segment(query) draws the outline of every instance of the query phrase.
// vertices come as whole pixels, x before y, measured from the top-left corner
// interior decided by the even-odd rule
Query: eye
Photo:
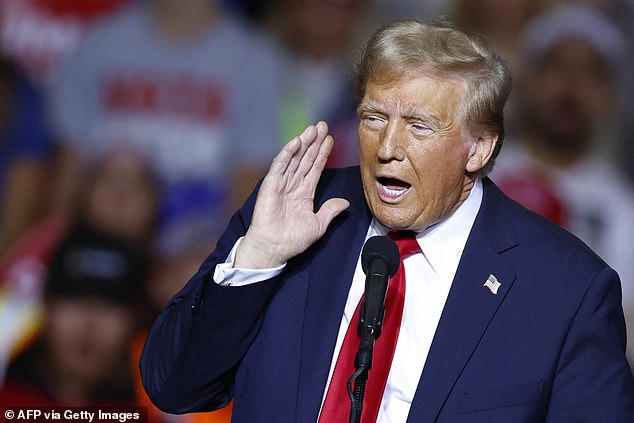
[[[421,136],[430,135],[433,133],[432,129],[431,129],[426,125],[422,123],[418,122],[412,122],[414,123],[410,123],[409,127],[413,134]]]
[[[383,117],[376,115],[369,114],[367,115],[363,115],[361,118],[363,125],[369,129],[375,129],[379,130],[380,129],[384,126],[386,121]]]

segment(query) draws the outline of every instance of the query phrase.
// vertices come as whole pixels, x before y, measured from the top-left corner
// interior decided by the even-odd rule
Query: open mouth
[[[392,201],[397,199],[407,192],[411,186],[411,184],[395,178],[385,177],[378,177],[377,179],[378,191],[379,197],[385,201]]]

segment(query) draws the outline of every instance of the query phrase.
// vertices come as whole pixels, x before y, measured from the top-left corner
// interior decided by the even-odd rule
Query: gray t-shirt
[[[278,52],[272,42],[224,15],[207,31],[195,39],[179,42],[167,38],[152,22],[148,8],[134,6],[98,25],[88,34],[69,61],[53,90],[52,107],[54,123],[62,139],[69,141],[85,158],[119,148],[133,149],[149,159],[163,183],[163,198],[161,239],[166,248],[178,247],[191,234],[215,233],[226,223],[228,194],[237,171],[243,167],[266,167],[280,146],[278,112]]]

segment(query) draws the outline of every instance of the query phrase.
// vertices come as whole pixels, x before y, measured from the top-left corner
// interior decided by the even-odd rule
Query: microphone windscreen
[[[373,236],[367,240],[363,248],[361,258],[363,272],[367,274],[369,264],[375,259],[381,259],[387,264],[389,271],[389,277],[391,278],[397,272],[400,262],[400,255],[398,247],[393,240],[385,236]]]

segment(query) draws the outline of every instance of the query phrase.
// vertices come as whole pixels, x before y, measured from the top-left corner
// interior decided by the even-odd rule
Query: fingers
[[[311,168],[307,171],[306,176],[307,181],[312,185],[315,186],[319,180],[328,160],[328,158],[332,150],[334,145],[334,140],[329,134],[321,144],[317,155],[313,161]]]
[[[326,159],[332,147],[322,151],[322,145],[327,137],[328,127],[325,122],[321,121],[315,125],[311,125],[305,129],[303,133],[291,140],[280,152],[271,165],[271,171],[275,174],[283,174],[303,177],[312,171],[317,161],[325,163],[326,161],[320,158],[327,150]]]
[[[282,174],[289,171],[294,172],[298,165],[299,161],[304,154],[305,148],[302,148],[302,139],[313,139],[317,133],[316,126],[310,125],[300,135],[295,137],[286,144],[274,159],[270,168],[270,173],[281,175]]]
[[[308,144],[304,153],[300,161],[296,172],[298,176],[303,177],[309,174],[324,154],[323,148],[324,142],[328,137],[328,128],[326,123],[322,121],[317,124],[316,127],[317,132],[315,138]],[[328,155],[331,149],[331,148],[326,149],[326,150]]]
[[[304,132],[297,137],[300,142],[300,148],[293,157],[290,162],[287,168],[287,174],[293,174],[297,173],[297,171],[305,155],[308,150],[313,144],[317,138],[319,131],[318,126],[314,125],[309,125]]]

